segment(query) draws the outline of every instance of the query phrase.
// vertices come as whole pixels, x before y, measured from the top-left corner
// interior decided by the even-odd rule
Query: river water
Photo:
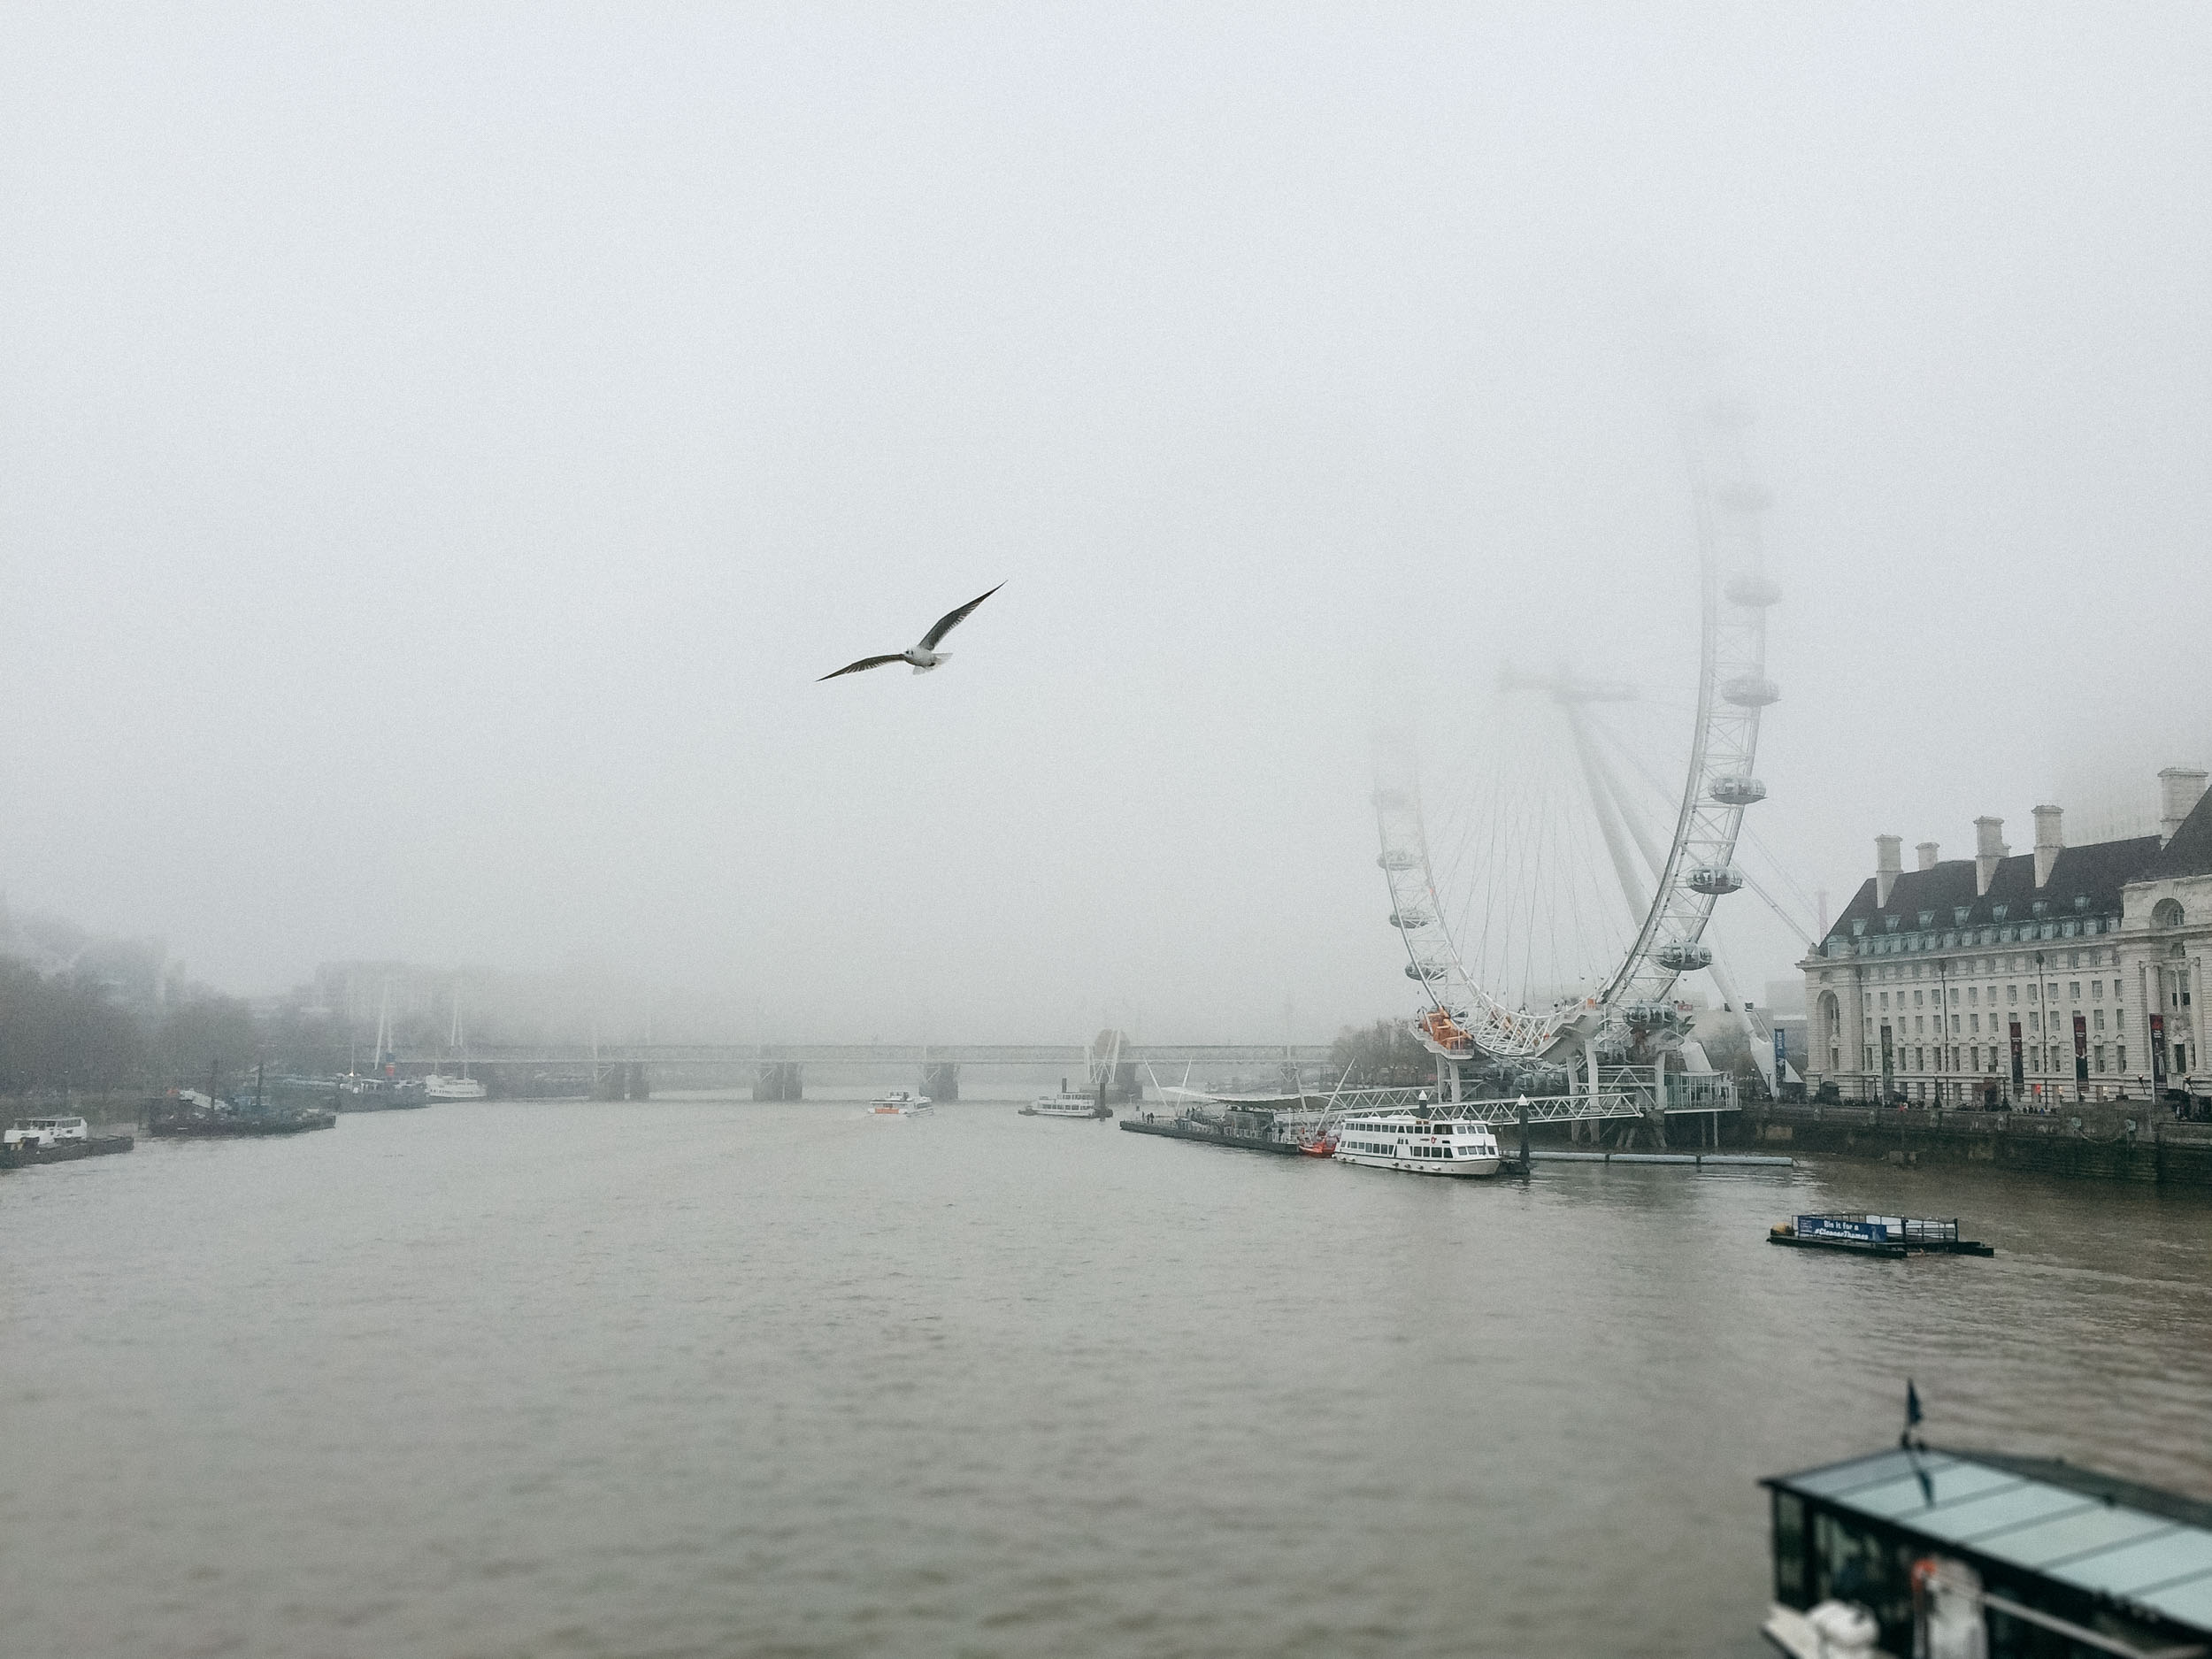
[[[486,1103],[365,1117],[290,1141],[180,1144],[0,1177],[0,1648],[12,1655],[1754,1655],[1767,1573],[1762,1476],[1863,1451],[1893,1439],[1907,1373],[1927,1400],[1932,1441],[2067,1455],[2203,1494],[2212,1479],[2212,1200],[2105,1186],[1838,1163],[1773,1172],[1541,1167],[1532,1183],[1453,1183],[1193,1146],[970,1102],[916,1122],[870,1120],[856,1104],[678,1101],[626,1105]],[[1767,1225],[1799,1209],[1872,1207],[1963,1216],[1997,1257],[1885,1263],[1767,1247]]]

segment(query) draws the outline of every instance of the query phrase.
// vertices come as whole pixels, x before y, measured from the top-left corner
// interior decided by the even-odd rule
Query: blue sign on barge
[[[1805,1658],[1848,1653],[1864,1659],[2172,1659],[2212,1654],[2212,1503],[2053,1461],[1915,1446],[1770,1479],[1774,1598],[1762,1632],[1779,1653]]]
[[[1961,1238],[1958,1220],[1848,1213],[1845,1214],[1803,1214],[1770,1229],[1769,1242],[1790,1247],[1838,1249],[1869,1256],[1899,1257],[1916,1252],[1993,1256],[1994,1248],[1979,1241]]]

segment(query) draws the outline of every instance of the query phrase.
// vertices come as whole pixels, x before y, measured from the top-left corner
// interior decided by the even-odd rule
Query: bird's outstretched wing
[[[824,680],[874,668],[881,665],[903,660],[900,654],[890,654],[863,658],[819,679]]]
[[[923,649],[932,649],[956,626],[1005,584],[1002,584],[943,616],[926,634],[920,643]]]

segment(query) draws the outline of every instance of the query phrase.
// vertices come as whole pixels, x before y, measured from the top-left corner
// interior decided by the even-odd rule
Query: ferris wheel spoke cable
[[[1793,915],[1747,870],[1741,872],[1746,886],[1794,933],[1809,948],[1816,941],[1800,915]],[[1748,840],[1803,908],[1802,915],[1813,914],[1815,908],[1785,866],[1748,824],[1740,826],[1739,837]],[[1636,754],[1622,745],[1620,751],[1629,764],[1656,787],[1656,781]]]

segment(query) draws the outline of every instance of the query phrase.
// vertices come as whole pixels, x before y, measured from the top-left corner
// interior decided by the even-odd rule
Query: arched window
[[[2152,926],[2161,928],[2176,928],[2184,925],[2185,912],[2180,903],[2172,898],[2160,900],[2152,911]]]
[[[1821,995],[1819,1005],[1827,1039],[1832,1042],[1839,1038],[1840,1020],[1839,1000],[1832,990]]]

